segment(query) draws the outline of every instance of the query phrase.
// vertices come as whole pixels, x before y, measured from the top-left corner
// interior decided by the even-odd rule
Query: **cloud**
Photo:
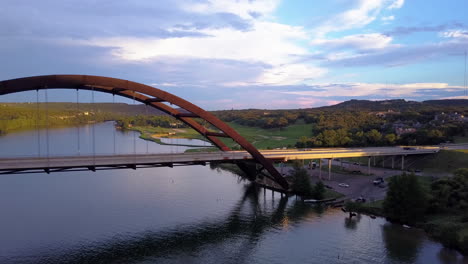
[[[468,96],[448,96],[450,97],[445,97],[439,99],[467,99],[468,101]]]
[[[321,25],[315,30],[318,36],[322,37],[328,33],[346,30],[354,28],[358,28],[366,25],[374,21],[387,2],[387,0],[359,0],[357,6],[354,8],[346,11],[334,16],[327,21]]]
[[[404,4],[405,0],[394,0],[393,3],[391,3],[388,7],[388,9],[400,9]]]
[[[451,23],[449,24],[444,24],[433,26],[423,26],[397,27],[392,30],[388,31],[387,31],[383,34],[390,36],[400,36],[407,35],[415,33],[424,32],[440,32],[446,30],[447,28],[460,27],[464,27],[464,25],[459,23]]]
[[[257,80],[257,82],[268,85],[291,85],[306,82],[319,77],[323,76],[327,71],[324,69],[317,67],[310,66],[303,64],[290,64],[288,65],[282,65],[268,70],[262,73],[262,74]]]
[[[317,45],[324,48],[329,50],[340,49],[370,50],[377,49],[381,49],[389,46],[392,40],[392,37],[377,33],[372,33],[370,34],[360,34],[345,36],[340,38],[332,39],[316,39],[311,42],[313,45]]]
[[[401,66],[416,63],[427,60],[449,56],[457,56],[464,53],[468,42],[466,38],[459,38],[454,40],[437,43],[430,43],[418,45],[394,45],[384,49],[360,54],[353,54],[346,57],[342,57],[335,59],[328,58],[328,60],[322,62],[322,66],[327,67],[357,67],[380,66]]]
[[[240,61],[265,65],[265,72],[249,82],[254,82],[274,85],[300,83],[305,79],[315,78],[325,73],[324,69],[308,65],[302,65],[294,62],[296,56],[305,55],[309,52],[295,41],[306,40],[307,36],[303,29],[304,28],[263,21],[254,21],[250,30],[242,31],[229,28],[196,30],[204,36],[189,36],[173,38],[156,38],[122,37],[94,38],[82,40],[70,39],[62,42],[71,45],[86,45],[99,47],[112,48],[112,55],[122,61],[135,62],[148,62],[160,60],[167,58],[181,58],[209,60],[219,60]]]
[[[266,15],[271,13],[278,7],[280,0],[238,0],[234,1],[230,0],[207,0],[209,1],[198,2],[194,2],[183,6],[183,9],[189,12],[196,12],[205,14],[208,13],[214,13],[223,12],[235,14],[245,19],[258,18],[259,16]]]
[[[73,4],[69,1],[41,0],[43,1],[8,1],[2,4],[0,11],[0,36],[55,37],[62,37],[78,38],[128,36],[146,37],[150,36],[159,38],[182,36],[186,34],[192,35],[197,33],[191,32],[184,32],[190,29],[227,28],[233,28],[239,30],[247,30],[250,26],[250,21],[232,13],[226,12],[197,13],[181,8],[187,5],[187,1],[177,0],[140,1],[125,0],[113,1],[112,4],[104,2],[97,2],[93,0],[82,0],[77,4]]]
[[[345,84],[323,84],[311,85],[311,87],[321,89],[323,90],[316,90],[310,91],[306,90],[296,91],[287,91],[282,93],[302,96],[325,97],[332,97],[346,95],[350,95],[353,97],[376,96],[380,96],[384,95],[388,97],[401,98],[422,95],[424,91],[432,90],[448,92],[457,91],[455,92],[463,91],[463,86],[452,86],[445,83],[419,83],[397,84],[367,83],[347,83]]]
[[[396,18],[392,15],[390,16],[385,16],[380,19],[385,22],[392,21]]]
[[[452,30],[446,31],[441,33],[442,36],[446,38],[464,39],[468,39],[468,30],[463,30],[457,29],[459,30]]]

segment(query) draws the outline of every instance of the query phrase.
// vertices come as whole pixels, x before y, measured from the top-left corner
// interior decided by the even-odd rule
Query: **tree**
[[[391,220],[406,223],[412,223],[423,219],[427,208],[427,197],[417,178],[414,174],[407,174],[406,173],[394,177],[390,180],[386,198],[385,198],[383,205],[384,214]]]
[[[361,205],[355,202],[349,201],[347,201],[344,206],[344,209],[349,213],[349,217],[352,218],[353,214],[354,213],[358,211],[361,207]]]
[[[385,134],[385,139],[388,144],[390,145],[394,145],[396,141],[397,138],[395,134],[391,133],[386,135]]]
[[[292,179],[293,177],[293,182],[291,187],[294,193],[304,196],[311,196],[313,192],[312,193],[312,189],[309,176],[307,170],[302,167],[297,161],[293,165],[293,170],[291,174]]]
[[[431,184],[431,194],[432,198],[430,202],[431,207],[430,208],[433,213],[454,210],[464,210],[468,209],[468,168],[462,168],[456,170],[453,177],[445,177],[436,181]]]
[[[365,133],[367,139],[370,143],[375,145],[379,144],[382,137],[382,134],[378,131],[375,129],[373,129]]]
[[[312,192],[312,197],[315,199],[320,200],[324,199],[325,193],[325,186],[322,181],[319,181],[319,182],[315,184],[313,189]]]

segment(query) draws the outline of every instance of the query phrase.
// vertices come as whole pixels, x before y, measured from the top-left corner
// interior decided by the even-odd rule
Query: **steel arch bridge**
[[[139,83],[121,79],[100,76],[80,75],[45,75],[6,80],[0,82],[0,95],[4,95],[14,93],[34,90],[51,89],[77,89],[97,91],[117,95],[135,100],[160,110],[187,124],[221,150],[226,151],[231,150],[218,138],[223,137],[230,138],[251,154],[255,161],[259,163],[269,174],[270,178],[281,186],[286,192],[289,188],[289,184],[276,169],[271,162],[262,155],[256,148],[233,129],[212,114],[193,104],[177,96],[157,88]],[[201,119],[207,122],[220,131],[211,131],[195,120]],[[239,167],[245,171],[247,170],[246,166],[242,163],[238,163]],[[185,110],[183,112],[175,107]]]

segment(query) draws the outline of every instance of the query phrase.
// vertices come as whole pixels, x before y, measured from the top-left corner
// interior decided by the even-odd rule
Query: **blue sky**
[[[351,99],[367,99],[376,100],[402,98],[409,100],[422,100],[448,98],[468,98],[464,93],[464,54],[468,47],[468,0],[326,0],[118,0],[65,0],[3,0],[0,12],[0,80],[36,75],[55,74],[92,74],[126,79],[151,85],[173,93],[210,110],[254,108],[306,108],[332,104]],[[75,97],[71,93],[54,92],[50,100],[65,101]],[[2,96],[1,101],[28,100],[35,94]],[[96,95],[96,101],[110,101],[110,95]],[[83,93],[83,101],[90,99]]]

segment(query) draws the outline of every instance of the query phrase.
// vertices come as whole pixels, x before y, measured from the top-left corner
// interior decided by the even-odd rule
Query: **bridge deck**
[[[137,154],[115,155],[77,156],[49,157],[33,158],[29,157],[9,158],[0,158],[0,173],[4,174],[45,171],[82,170],[91,170],[107,168],[128,168],[145,167],[186,165],[201,164],[212,161],[229,161],[248,160],[253,158],[247,151],[227,151],[225,152],[201,152],[169,154]],[[319,149],[265,150],[260,152],[268,159],[277,161],[328,158],[338,158],[372,156],[407,155],[429,154],[438,152],[441,148],[437,146],[426,146],[407,149],[400,147],[381,147],[359,148],[337,148]]]

